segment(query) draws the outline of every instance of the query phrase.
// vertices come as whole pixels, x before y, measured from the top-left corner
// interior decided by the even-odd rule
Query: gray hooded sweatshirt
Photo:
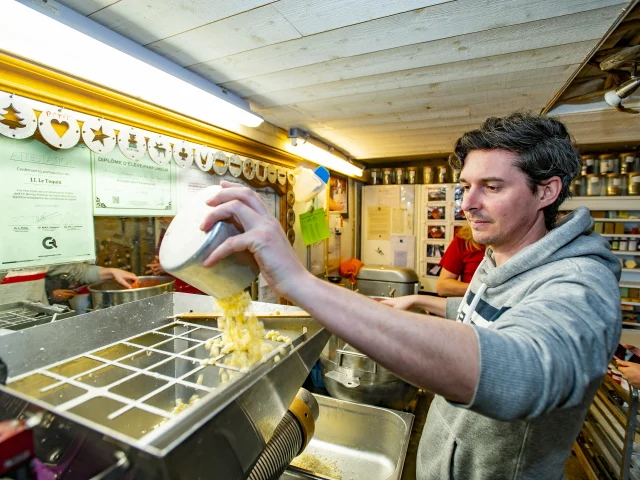
[[[475,274],[465,297],[447,299],[447,317],[473,325],[479,342],[480,376],[473,399],[469,405],[454,404],[438,396],[432,403],[420,443],[416,476],[421,480],[466,479],[554,480],[563,478],[564,465],[619,340],[621,325],[619,286],[620,263],[610,251],[608,242],[597,234],[589,231],[594,223],[588,211],[583,206],[566,217],[542,239],[520,251],[500,267],[496,267],[490,248]]]

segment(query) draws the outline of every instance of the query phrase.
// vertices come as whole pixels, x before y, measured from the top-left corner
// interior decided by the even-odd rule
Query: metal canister
[[[259,270],[253,258],[245,252],[234,253],[211,267],[205,268],[202,264],[214,250],[230,237],[240,232],[232,223],[219,221],[206,233],[199,228],[203,220],[215,208],[208,206],[205,202],[220,190],[221,186],[211,186],[202,190],[176,215],[166,231],[159,253],[160,261],[165,271],[204,292],[217,298],[223,299],[241,292],[252,284]]]
[[[382,184],[384,185],[388,185],[392,184],[392,172],[393,174],[392,168],[383,168],[382,171]]]
[[[439,166],[437,167],[438,171],[437,176],[438,183],[448,183],[448,168],[445,166]]]
[[[598,170],[599,164],[598,160],[594,154],[586,154],[581,156],[582,160],[582,175],[585,176],[591,174],[598,173],[599,169]]]
[[[586,196],[600,196],[602,187],[602,176],[596,173],[597,174],[593,174],[587,175],[586,180]]]
[[[370,171],[370,184],[373,185],[377,185],[381,183],[381,170],[378,168],[372,168]]]
[[[640,172],[628,173],[627,191],[629,195],[635,196],[640,195]]]
[[[405,168],[401,167],[397,167],[395,168],[394,169],[394,183],[399,185],[404,183]]]
[[[622,196],[622,175],[615,173],[611,173],[606,176],[606,196]]]
[[[424,167],[423,168],[423,184],[431,184],[435,183],[434,168],[430,166],[426,166]]]
[[[417,181],[417,167],[407,167],[407,183],[410,184],[415,184]]]

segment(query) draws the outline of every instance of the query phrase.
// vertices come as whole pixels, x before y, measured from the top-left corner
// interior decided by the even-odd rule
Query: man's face
[[[462,207],[471,227],[476,242],[498,248],[506,244],[517,243],[531,228],[539,214],[540,209],[536,194],[532,193],[527,183],[527,177],[516,165],[516,155],[510,152],[498,149],[493,150],[473,150],[467,156],[460,177],[460,182],[464,188]]]

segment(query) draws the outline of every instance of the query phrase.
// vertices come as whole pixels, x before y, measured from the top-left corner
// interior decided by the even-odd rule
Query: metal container
[[[397,167],[395,168],[394,169],[394,183],[400,185],[404,183],[405,169],[401,167]]]
[[[382,171],[382,184],[384,185],[388,185],[392,184],[392,178],[393,170],[390,168],[383,168]]]
[[[377,185],[381,183],[381,170],[378,168],[372,168],[370,171],[370,184],[373,185]]]
[[[407,183],[410,184],[416,184],[417,180],[417,167],[407,167]]]
[[[252,256],[247,252],[235,253],[222,260],[212,267],[206,268],[202,264],[216,248],[229,238],[240,232],[232,223],[218,222],[207,232],[201,231],[200,226],[204,219],[214,209],[204,203],[222,188],[218,186],[210,186],[198,193],[174,218],[166,232],[159,253],[160,262],[164,270],[200,290],[214,297],[223,299],[238,293],[249,287],[258,274],[259,270]]]
[[[324,384],[327,390],[333,397],[351,401],[401,410],[413,399],[417,392],[418,388],[401,379],[365,355],[361,353],[338,337],[332,336],[324,349],[320,358]]]
[[[609,173],[606,178],[606,196],[622,196],[622,176],[617,173]]]
[[[320,413],[316,423],[314,436],[300,459],[310,458],[313,467],[317,463],[312,460],[318,460],[323,471],[312,471],[294,466],[297,462],[286,471],[280,480],[332,478],[365,478],[369,480],[399,480],[402,476],[404,463],[409,442],[414,418],[412,414],[359,404],[324,396],[316,395]]]
[[[311,318],[287,318],[285,312],[299,309],[281,305],[253,304],[256,311],[280,311],[280,315],[264,319],[265,328],[277,330],[292,343],[277,342],[264,363],[257,362],[245,372],[226,364],[221,356],[214,365],[202,366],[199,361],[210,358],[205,346],[206,340],[221,334],[215,318],[183,319],[174,317],[184,311],[213,312],[218,308],[211,297],[201,295],[167,294],[25,330],[22,334],[0,337],[0,348],[10,376],[6,386],[0,384],[0,421],[21,417],[45,416],[35,429],[37,457],[43,462],[55,464],[67,458],[60,454],[80,440],[85,443],[81,455],[92,460],[85,471],[74,472],[72,464],[63,477],[70,480],[92,478],[108,468],[117,470],[96,478],[175,479],[217,478],[237,480],[246,479],[287,410],[330,335]],[[179,399],[188,400],[195,392],[201,399],[178,415],[171,414]],[[227,382],[221,381],[221,371],[230,376]],[[280,348],[287,350],[276,363]],[[124,465],[131,474],[125,477]]]
[[[634,195],[632,196],[640,195],[640,172],[628,173],[627,191],[629,195]]]
[[[131,302],[174,291],[174,287],[175,279],[169,276],[140,276],[138,282],[139,287],[135,288],[127,289],[116,281],[112,279],[91,284],[88,288],[91,293],[93,308],[106,308]]]
[[[600,164],[600,174],[604,175],[612,173],[619,173],[619,158],[614,154],[603,154],[599,156]]]
[[[380,265],[365,265],[359,271],[356,277],[356,283],[355,287],[362,294],[369,296],[389,297],[410,295],[418,293],[419,278],[416,272],[409,268],[404,268]]]
[[[637,168],[638,159],[636,157],[635,152],[629,152],[620,154],[621,160],[621,174],[626,175],[633,172],[640,171]]]
[[[448,168],[445,166],[439,166],[437,167],[438,175],[437,173],[438,178],[437,179],[439,184],[448,183]]]
[[[431,184],[435,183],[435,180],[434,167],[426,166],[424,167],[423,168],[423,184]]]
[[[603,177],[599,174],[590,174],[592,175],[587,175],[586,180],[586,196],[600,196],[603,184]]]
[[[586,188],[586,179],[582,176],[577,176],[573,181],[570,186],[570,191],[571,195],[576,196],[584,196]]]

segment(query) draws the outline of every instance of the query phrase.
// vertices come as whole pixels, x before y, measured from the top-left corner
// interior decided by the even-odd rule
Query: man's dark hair
[[[562,189],[556,201],[544,209],[545,223],[547,229],[551,229],[555,222],[559,207],[566,198],[570,196],[569,189],[572,181],[580,173],[581,159],[576,146],[565,125],[557,119],[521,111],[502,117],[491,117],[485,120],[479,128],[465,133],[456,143],[454,152],[448,160],[454,170],[461,170],[468,154],[474,150],[486,150],[497,149],[509,151],[517,155],[517,165],[527,177],[529,186],[532,192],[536,192],[536,187],[552,177],[557,176],[562,180]]]

